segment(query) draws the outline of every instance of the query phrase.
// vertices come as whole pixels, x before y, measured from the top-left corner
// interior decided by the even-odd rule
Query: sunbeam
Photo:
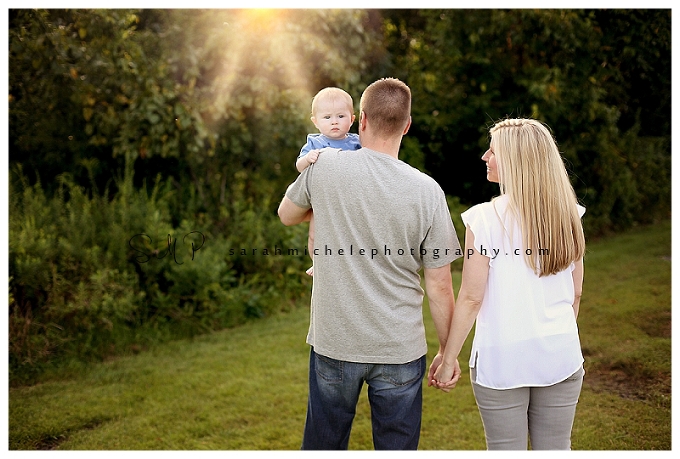
[[[301,61],[301,54],[297,46],[298,40],[295,35],[299,32],[295,24],[290,23],[292,19],[289,10],[261,9],[250,9],[228,12],[229,20],[224,20],[223,39],[225,44],[221,71],[214,84],[219,90],[217,100],[226,102],[239,95],[239,89],[250,85],[265,90],[264,86],[276,87],[280,90],[292,89],[310,91],[305,63]]]

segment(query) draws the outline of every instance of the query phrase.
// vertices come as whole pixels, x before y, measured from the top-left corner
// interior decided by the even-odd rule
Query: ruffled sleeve
[[[489,256],[489,250],[492,246],[491,242],[491,228],[489,220],[489,210],[494,211],[491,207],[492,203],[484,203],[472,207],[460,215],[466,227],[470,228],[474,236],[474,246],[477,251],[486,256]]]
[[[586,210],[585,207],[582,206],[577,204],[577,208],[579,215],[580,218],[582,218],[585,213]]]

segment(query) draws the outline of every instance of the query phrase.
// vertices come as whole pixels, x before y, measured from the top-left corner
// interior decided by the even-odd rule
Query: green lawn
[[[308,346],[304,343],[308,321],[308,307],[302,307],[290,313],[257,321],[240,327],[157,347],[135,356],[108,361],[34,386],[9,389],[9,448],[13,450],[55,449],[70,450],[299,450],[306,409]],[[671,224],[667,222],[651,227],[644,227],[589,244],[586,260],[586,278],[579,322],[587,372],[573,432],[573,448],[581,450],[669,450],[671,446]],[[426,387],[424,393],[424,415],[420,447],[424,450],[477,450],[485,448],[482,426],[466,372],[470,338],[460,363],[465,367],[462,381],[449,395]],[[350,441],[350,450],[372,449],[369,408],[364,390]],[[431,358],[437,346],[433,326],[426,313]],[[456,292],[461,279],[457,271],[453,279]]]

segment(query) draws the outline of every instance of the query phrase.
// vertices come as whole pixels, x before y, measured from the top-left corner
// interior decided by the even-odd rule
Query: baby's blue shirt
[[[308,134],[306,144],[303,146],[297,159],[301,158],[307,154],[312,150],[325,148],[327,147],[336,148],[344,150],[357,150],[361,148],[358,134],[348,133],[344,139],[338,140],[331,139],[320,133],[313,134]]]

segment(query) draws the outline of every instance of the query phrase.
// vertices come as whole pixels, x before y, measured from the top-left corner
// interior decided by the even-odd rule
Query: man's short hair
[[[378,136],[387,137],[402,134],[409,121],[411,109],[411,92],[409,87],[401,81],[395,78],[384,78],[374,82],[366,88],[362,95],[360,103],[360,109]]]

